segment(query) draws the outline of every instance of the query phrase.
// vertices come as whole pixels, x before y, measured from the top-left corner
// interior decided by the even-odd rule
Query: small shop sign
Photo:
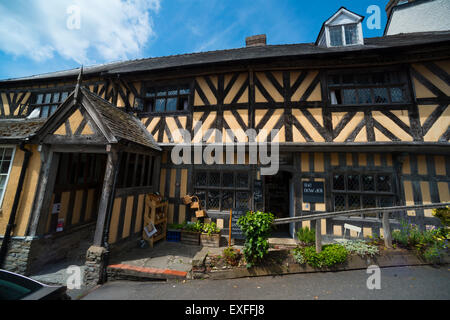
[[[229,234],[229,243],[231,243],[231,238],[238,239],[245,239],[245,236],[240,227],[237,223],[240,217],[246,214],[248,210],[247,208],[237,208],[230,210],[230,221],[229,223],[230,227]]]
[[[302,187],[303,193],[303,202],[306,203],[323,203],[325,202],[324,197],[324,182],[303,181],[303,189]]]

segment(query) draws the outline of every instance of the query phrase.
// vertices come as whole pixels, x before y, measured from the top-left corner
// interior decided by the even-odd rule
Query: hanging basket
[[[197,218],[206,217],[206,212],[203,210],[199,210],[195,212]]]
[[[183,203],[186,205],[188,205],[192,203],[192,199],[191,196],[187,195],[186,195],[181,199],[183,199]]]
[[[191,209],[200,209],[199,204],[199,202],[192,202],[190,206]]]

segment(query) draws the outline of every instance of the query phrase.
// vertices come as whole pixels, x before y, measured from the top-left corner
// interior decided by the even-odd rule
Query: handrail
[[[419,209],[426,209],[439,208],[443,207],[450,206],[450,202],[446,202],[444,203],[438,203],[407,206],[381,207],[383,208],[371,208],[352,210],[332,212],[319,213],[295,217],[275,219],[273,223],[275,225],[285,224],[290,223],[304,221],[315,220],[340,216],[345,216],[361,214],[366,214],[386,212],[399,211]]]
[[[275,219],[273,223],[275,225],[285,224],[290,223],[303,221],[316,220],[335,217],[344,216],[377,213],[383,213],[382,222],[385,246],[388,248],[392,248],[392,239],[389,221],[389,216],[390,212],[420,209],[429,209],[450,206],[450,201],[445,203],[437,203],[407,206],[400,206],[377,208],[371,208],[333,212],[329,212],[313,214],[297,217],[283,218]],[[321,223],[316,223],[315,232],[316,252],[320,252],[322,248],[322,244]]]

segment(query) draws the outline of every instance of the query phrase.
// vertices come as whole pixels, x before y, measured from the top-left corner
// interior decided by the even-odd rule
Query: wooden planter
[[[219,234],[213,234],[209,235],[206,233],[202,233],[201,236],[201,245],[207,247],[212,247],[219,248],[220,246],[220,241],[221,235]]]
[[[185,231],[181,231],[181,243],[187,244],[190,245],[200,245],[200,233],[194,232]]]

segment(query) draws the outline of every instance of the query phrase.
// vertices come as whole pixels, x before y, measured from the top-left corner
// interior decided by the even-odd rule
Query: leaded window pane
[[[158,112],[163,112],[165,108],[165,104],[166,100],[164,99],[157,99],[155,105],[155,111]]]
[[[219,187],[220,187],[220,172],[210,172],[209,176],[208,185],[208,186]]]
[[[250,208],[250,197],[248,192],[236,192],[236,207],[241,208]]]
[[[195,181],[196,186],[206,186],[207,184],[207,173],[205,172],[197,172],[196,175],[196,183]]]
[[[43,103],[50,103],[51,99],[51,93],[49,93],[45,95],[45,102]]]
[[[362,181],[363,191],[375,191],[375,180],[373,175],[362,175]]]
[[[334,200],[334,205],[335,211],[344,211],[346,208],[345,199],[345,195],[335,195]]]
[[[380,207],[390,207],[394,206],[394,204],[393,197],[380,197],[379,201],[380,203]]]
[[[237,173],[237,179],[236,183],[237,183],[236,187],[241,188],[246,188],[248,187],[249,179],[248,173]]]
[[[6,180],[7,176],[5,175],[0,175],[0,188],[3,188],[1,189],[5,188]]]
[[[345,25],[344,27],[346,44],[349,45],[355,44],[358,42],[358,38],[357,25],[353,25]]]
[[[348,190],[355,191],[359,191],[360,189],[359,179],[359,175],[348,175],[347,180]]]
[[[366,196],[362,196],[362,204],[363,208],[375,208],[376,206],[376,200],[375,196],[369,195],[364,195]]]
[[[177,98],[171,98],[167,99],[166,111],[176,111],[177,105]]]
[[[344,175],[334,175],[333,180],[333,189],[338,190],[344,190],[345,188]]]
[[[36,104],[42,104],[43,102],[44,95],[42,94],[38,94],[36,100]]]
[[[361,207],[360,200],[360,196],[358,195],[348,195],[348,208],[349,210],[353,210],[360,209]]]
[[[54,93],[53,96],[52,102],[54,103],[58,103],[59,102],[60,94],[61,93],[56,92],[58,93]]]
[[[342,34],[342,30],[341,26],[335,26],[329,28],[331,46],[342,46],[343,44]]]
[[[213,210],[219,210],[220,198],[220,191],[216,190],[209,190],[208,193],[208,203],[207,208]]]
[[[234,187],[234,173],[232,172],[224,172],[223,175],[223,179],[222,186],[227,188],[231,188]]]
[[[372,99],[371,90],[370,88],[361,88],[363,89],[358,89],[359,103],[373,103]]]
[[[222,205],[221,209],[224,210],[228,210],[233,208],[234,206],[234,192],[230,191],[223,191],[222,194]]]
[[[343,103],[346,104],[355,104],[357,103],[356,98],[356,89],[344,89],[343,91],[342,89],[343,97]]]
[[[390,89],[392,102],[403,102],[405,101],[403,89],[401,88],[395,87],[397,88],[392,88]]]
[[[375,102],[378,103],[388,103],[388,95],[387,88],[374,88],[373,90],[374,92]]]
[[[391,191],[391,179],[389,175],[378,175],[377,178],[377,191],[387,192]]]

